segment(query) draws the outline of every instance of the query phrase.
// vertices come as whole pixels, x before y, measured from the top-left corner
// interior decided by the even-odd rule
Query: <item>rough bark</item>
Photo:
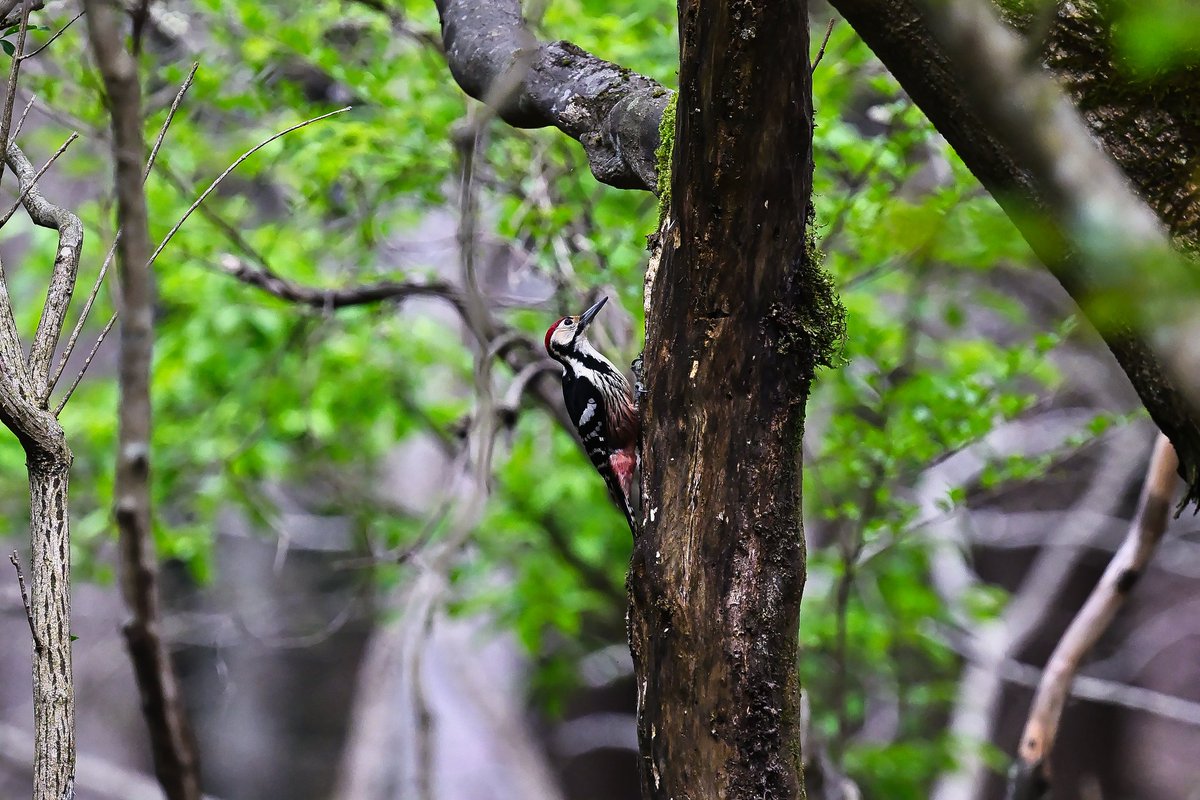
[[[144,138],[137,64],[123,46],[115,4],[101,0],[85,0],[90,40],[106,89],[113,133],[114,179],[120,235],[117,246],[121,306],[119,374],[120,391],[119,428],[114,510],[119,532],[121,588],[132,617],[123,628],[150,733],[156,775],[170,800],[200,800],[196,751],[171,660],[159,631],[160,605],[157,582],[157,564],[152,535],[149,474],[149,454],[151,419],[150,373],[153,338],[153,292],[149,267],[151,251],[143,178]]]
[[[75,762],[74,700],[70,632],[70,564],[68,482],[71,457],[59,428],[56,445],[51,451],[30,453],[28,461],[31,501],[32,586],[31,610],[36,639],[33,662],[35,759],[33,800],[68,800],[73,794]]]
[[[648,395],[643,402],[643,521],[631,561],[629,629],[637,679],[643,796],[647,798],[796,798],[804,795],[800,753],[799,687],[795,668],[799,607],[805,576],[805,554],[800,522],[799,444],[811,376],[838,335],[839,310],[807,246],[806,227],[810,204],[812,114],[806,4],[802,0],[765,4],[688,0],[680,3],[680,93],[672,164],[670,220],[660,234],[661,256],[649,294],[644,361]]]
[[[602,60],[565,41],[540,43],[525,27],[519,0],[435,0],[440,15],[446,59],[454,78],[468,95],[492,105],[503,120],[517,127],[553,126],[582,142],[596,179],[617,187],[653,190],[656,184],[655,153],[661,116],[671,93],[656,81]]]
[[[1097,140],[1122,169],[1144,201],[1156,211],[1184,250],[1195,252],[1200,208],[1195,181],[1200,138],[1195,130],[1199,116],[1187,105],[1188,81],[1193,99],[1200,78],[1171,76],[1139,88],[1131,85],[1114,65],[1106,27],[1093,2],[1061,3],[1046,46],[1046,64],[1062,82]],[[832,0],[832,4],[852,25],[991,194],[999,201],[1043,262],[1082,306],[1097,287],[1087,280],[1080,258],[1068,247],[1069,233],[1056,225],[1028,164],[987,125],[962,77],[961,68],[936,38],[918,0]],[[1188,485],[1188,500],[1200,497],[1200,418],[1145,334],[1132,326],[1104,325],[1099,330],[1160,429],[1170,438],[1180,457],[1180,472]]]
[[[70,552],[67,502],[69,473],[72,457],[60,424],[46,408],[45,382],[77,270],[82,240],[82,227],[77,217],[62,207],[51,204],[34,186],[35,170],[19,147],[11,141],[6,148],[6,163],[17,177],[23,194],[22,203],[36,225],[57,230],[59,239],[47,300],[28,359],[23,352],[2,268],[0,272],[0,421],[14,433],[26,451],[31,497],[31,621],[34,632],[33,655],[34,738],[34,800],[69,800],[73,792],[75,765],[74,706],[70,633]]]

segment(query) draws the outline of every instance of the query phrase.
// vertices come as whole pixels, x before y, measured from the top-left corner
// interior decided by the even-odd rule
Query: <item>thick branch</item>
[[[1112,165],[1100,155],[1044,78],[1021,68],[1023,49],[997,35],[996,24],[980,14],[976,4],[939,6],[936,18],[925,12],[923,0],[832,0],[991,194],[999,201],[1039,257],[1089,315],[1089,298],[1110,290],[1114,267],[1122,285],[1135,285],[1136,279],[1153,277],[1144,257],[1132,259],[1126,266],[1099,263],[1105,258],[1086,237],[1102,229],[1104,243],[1118,242],[1122,254],[1147,242],[1157,252],[1163,239],[1155,236],[1144,206],[1113,178]],[[1143,329],[1137,321],[1114,325],[1110,318],[1097,326],[1157,425],[1170,439],[1180,457],[1180,470],[1188,484],[1187,500],[1200,498],[1200,421],[1179,377],[1167,365],[1176,355],[1174,344],[1151,343],[1153,331]],[[1110,153],[1119,146],[1129,149],[1113,129],[1091,125],[1091,132]],[[1120,130],[1121,136],[1150,139],[1152,125]],[[1131,96],[1115,93],[1105,102],[1119,106]],[[1162,186],[1140,185],[1143,196],[1153,196]],[[1183,214],[1165,221],[1172,225],[1193,216]],[[1055,136],[1040,136],[1050,127]]]
[[[1160,435],[1155,445],[1136,515],[1124,542],[1109,564],[1099,582],[1058,643],[1041,678],[1019,746],[1019,761],[1011,776],[1010,797],[1016,800],[1035,800],[1046,796],[1050,773],[1049,760],[1068,693],[1082,661],[1108,627],[1142,573],[1166,529],[1178,465],[1173,448],[1165,436]]]
[[[150,376],[153,335],[153,291],[149,271],[151,247],[143,179],[143,159],[146,148],[142,128],[141,93],[136,62],[123,47],[115,5],[101,0],[86,0],[90,44],[105,85],[112,124],[118,218],[121,234],[117,250],[121,288],[119,440],[115,488],[115,515],[119,531],[122,593],[133,617],[124,628],[150,734],[156,774],[170,800],[200,800],[200,788],[195,748],[170,658],[159,632],[160,603],[157,582],[157,565],[152,536],[149,475],[151,413]]]
[[[78,217],[67,209],[48,202],[35,185],[36,170],[15,143],[9,143],[6,162],[18,177],[24,206],[35,224],[58,231],[59,241],[43,311],[32,344],[28,361],[30,386],[40,407],[44,407],[49,393],[48,380],[52,362],[75,286],[83,242],[83,227]]]
[[[554,126],[582,143],[594,174],[599,181],[621,188],[655,190],[656,182],[655,152],[659,142],[659,122],[671,93],[656,81],[593,56],[567,41],[539,42],[525,27],[519,0],[435,0],[440,14],[447,62],[456,81],[468,95],[492,104],[501,118],[517,127]]]

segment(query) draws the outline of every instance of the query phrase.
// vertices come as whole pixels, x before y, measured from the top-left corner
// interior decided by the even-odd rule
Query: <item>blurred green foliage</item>
[[[984,590],[949,609],[930,584],[930,551],[910,489],[922,470],[1030,409],[1059,380],[1046,356],[1070,329],[1038,330],[988,275],[1026,270],[1032,258],[1002,213],[844,23],[837,26],[815,77],[817,232],[849,315],[844,370],[822,372],[814,392],[805,478],[806,519],[813,542],[803,617],[801,670],[819,732],[870,796],[917,799],[965,746],[938,733],[952,703],[959,660],[943,634],[959,611],[984,620],[1003,609],[1003,594]],[[203,1],[187,19],[180,41],[142,55],[152,137],[194,56],[202,65],[147,187],[154,237],[162,237],[204,186],[240,154],[276,130],[344,104],[328,90],[334,85],[355,109],[273,143],[244,164],[207,206],[287,278],[327,286],[458,269],[453,241],[405,250],[432,214],[454,216],[459,177],[453,135],[472,107],[426,38],[438,28],[429,0],[394,1],[392,18],[355,2],[272,3]],[[383,551],[444,534],[448,523],[399,510],[375,489],[388,453],[413,436],[453,443],[455,426],[472,411],[472,356],[464,338],[429,316],[388,305],[325,313],[283,303],[222,273],[221,259],[240,250],[223,225],[197,213],[159,261],[153,471],[158,545],[163,556],[183,560],[201,582],[212,576],[214,535],[221,512],[235,507],[273,536],[272,486],[304,487],[313,512],[350,516],[363,546]],[[623,523],[575,443],[548,415],[530,410],[501,438],[490,502],[455,573],[457,608],[488,611],[509,627],[540,664],[539,694],[552,707],[570,686],[574,659],[623,635],[623,577],[630,543]],[[554,131],[520,131],[496,123],[486,129],[478,175],[485,238],[504,242],[555,289],[553,304],[504,312],[507,321],[536,338],[560,310],[575,310],[585,290],[607,284],[635,320],[640,319],[644,237],[655,227],[655,198],[598,185],[577,145]],[[80,27],[59,39],[24,83],[54,115],[22,135],[33,156],[50,154],[71,127],[89,135],[55,169],[79,187],[88,234],[79,293],[91,282],[113,235],[103,107]],[[117,393],[111,374],[115,335],[61,417],[76,456],[72,492],[76,577],[111,580],[110,513]],[[536,28],[673,85],[676,72],[675,9],[666,0],[554,0],[542,6]],[[0,444],[0,509],[11,531],[28,524],[22,453],[7,437]],[[899,700],[897,728],[889,741],[856,742],[852,736],[880,692]],[[21,330],[31,335],[44,291],[44,271],[27,267],[12,274]],[[1045,458],[997,461],[985,475],[988,488],[1043,473]],[[3,235],[29,237],[29,265],[50,264],[55,241],[17,217]],[[113,309],[105,291],[89,324],[85,348]],[[375,571],[386,582],[404,581],[405,566]],[[843,607],[835,589],[848,573],[854,576]],[[1158,24],[1131,10],[1130,30]],[[1002,340],[974,333],[982,327],[1009,332]],[[943,511],[965,500],[960,492],[946,499]]]

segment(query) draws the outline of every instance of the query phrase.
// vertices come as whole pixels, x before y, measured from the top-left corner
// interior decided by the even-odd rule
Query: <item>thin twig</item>
[[[220,184],[231,173],[242,163],[259,150],[278,139],[290,133],[314,123],[345,112],[351,110],[352,106],[348,106],[306,120],[274,134],[248,150],[240,156],[215,179],[210,185],[185,212],[168,233],[150,258],[147,266],[151,266],[189,217]]]
[[[40,651],[43,647],[35,626],[33,616],[32,609],[28,595],[24,578],[20,564],[18,552],[14,549],[10,555],[9,559],[15,569],[19,588],[20,594],[35,647]]]
[[[13,108],[19,77],[20,67],[26,39],[28,26],[28,18],[31,7],[29,0],[25,0],[22,6],[20,27],[15,54],[12,60],[8,81],[2,121],[0,121],[0,149],[7,150],[7,145],[9,141]],[[0,169],[0,182],[4,172]]]
[[[68,401],[80,383],[97,352],[106,337],[113,327],[117,319],[117,314],[114,312],[99,334],[97,339],[72,383],[57,406],[54,412],[56,417],[60,414]]]
[[[146,266],[151,267],[154,263],[158,256],[179,231],[182,226],[192,214],[217,187],[221,185],[221,181],[227,178],[240,164],[277,139],[286,136],[294,131],[298,131],[303,127],[307,126],[319,121],[344,112],[348,112],[352,107],[348,106],[344,108],[337,109],[336,112],[331,112],[312,118],[274,134],[270,137],[263,140],[242,154],[221,174],[204,191],[184,213],[175,224],[173,228],[169,230],[156,250],[154,254],[150,255],[150,260],[146,262]],[[116,314],[114,312],[113,317],[100,333],[100,338],[96,339],[96,343],[94,348],[92,348],[92,353],[99,349],[104,340],[104,337],[108,336],[108,331],[112,330],[113,322],[116,318]],[[83,378],[83,373],[88,368],[88,364],[91,360],[89,355],[89,360],[84,363],[83,371],[80,371],[75,383],[71,386],[71,390],[66,393],[69,398],[75,387],[79,385],[79,380]],[[67,403],[65,398],[59,405],[59,411]],[[89,297],[89,310],[91,301],[95,299],[95,294]],[[98,291],[98,287],[100,279],[98,277],[95,291]],[[107,265],[112,258],[110,258],[103,262]],[[113,244],[114,252],[116,247],[116,243],[114,240]],[[428,294],[437,294],[435,293],[425,293]],[[59,371],[61,375],[61,367]],[[64,363],[66,363],[65,356]]]
[[[36,94],[31,96],[22,113],[11,133],[11,138],[16,139],[19,135],[26,119],[37,98]]]
[[[0,219],[0,227],[2,227],[10,220],[37,182],[49,168],[79,136],[78,132],[73,132],[70,136],[36,173],[4,215]]]
[[[826,51],[826,47],[829,41],[833,29],[836,22],[836,18],[830,18],[824,37],[817,54],[810,67],[810,74],[815,72],[816,68],[822,59]]]
[[[193,63],[189,72],[171,104],[165,119],[149,155],[143,175],[143,184],[148,177],[154,164],[167,132],[176,113],[182,102],[184,96],[192,84],[199,67],[199,61]]]
[[[75,346],[100,291],[103,281],[114,258],[120,234],[119,229],[101,267],[84,307],[63,351],[56,369],[49,383],[49,391],[53,391]],[[147,180],[169,128],[185,94],[192,84],[200,63],[195,61],[169,109],[149,155],[143,174],[143,183]],[[59,405],[56,414],[60,412],[69,396],[82,377],[82,371],[67,394]],[[112,325],[111,319],[96,344],[96,349]],[[90,361],[90,357],[85,363],[84,370]]]
[[[30,53],[21,56],[19,60],[23,61],[34,57],[47,48],[79,19],[84,15],[85,11],[81,11],[55,33],[42,45]]]

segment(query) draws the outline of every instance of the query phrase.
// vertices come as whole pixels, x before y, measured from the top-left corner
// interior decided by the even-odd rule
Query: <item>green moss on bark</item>
[[[659,206],[659,227],[670,211],[671,197],[671,169],[676,128],[676,109],[678,93],[673,93],[664,108],[659,126],[659,143],[656,153],[656,190]]]

